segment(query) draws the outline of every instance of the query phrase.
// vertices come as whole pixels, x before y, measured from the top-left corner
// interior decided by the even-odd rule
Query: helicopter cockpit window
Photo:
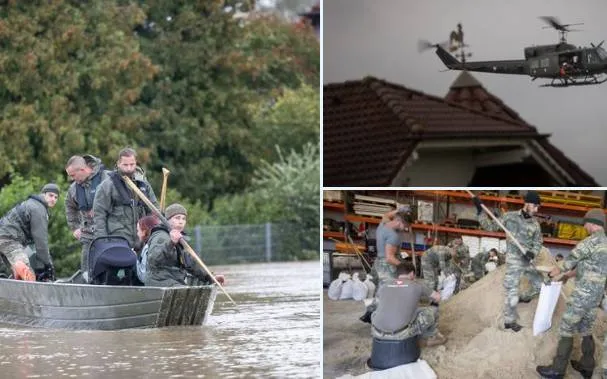
[[[601,47],[600,47],[596,49],[596,50],[601,60],[603,60],[607,59],[607,51],[606,51]]]

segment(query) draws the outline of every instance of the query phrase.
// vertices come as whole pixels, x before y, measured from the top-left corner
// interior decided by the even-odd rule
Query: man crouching
[[[382,340],[405,340],[418,335],[425,339],[425,346],[433,346],[445,343],[447,339],[437,330],[438,318],[438,307],[418,307],[421,298],[429,298],[438,304],[440,300],[440,294],[423,285],[416,282],[414,267],[411,262],[402,262],[396,268],[397,278],[389,281],[378,291],[378,308],[371,316],[372,330],[372,337]]]

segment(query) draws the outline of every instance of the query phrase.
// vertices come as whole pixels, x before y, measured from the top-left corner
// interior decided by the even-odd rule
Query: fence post
[[[266,257],[266,262],[270,262],[272,258],[272,248],[271,227],[271,223],[266,223],[265,226],[265,237]]]
[[[194,229],[195,243],[196,252],[200,255],[202,255],[201,251],[202,249],[202,242],[201,227],[200,225],[196,225]]]

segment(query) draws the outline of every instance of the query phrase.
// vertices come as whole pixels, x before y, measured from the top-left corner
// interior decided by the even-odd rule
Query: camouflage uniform
[[[481,279],[485,274],[485,265],[488,261],[490,252],[486,250],[481,252],[480,252],[472,258],[471,263],[471,269],[474,274],[475,280]]]
[[[530,285],[530,289],[528,293],[520,295],[520,297],[526,298],[530,298],[538,294],[543,280],[542,276],[533,268],[516,245],[508,239],[506,250],[506,271],[504,281],[504,286],[506,291],[504,313],[504,323],[512,323],[518,321],[518,314],[516,310],[516,306],[519,302],[519,290],[520,279],[524,274],[529,279]],[[536,256],[540,253],[543,241],[540,226],[536,219],[532,217],[526,218],[522,215],[522,210],[517,211],[507,212],[502,216],[501,221],[504,225],[527,251],[531,251]],[[500,227],[484,213],[480,215],[479,220],[481,227],[489,231],[501,231]]]
[[[177,248],[170,238],[169,230],[163,226],[159,226],[152,229],[150,236],[144,248],[147,252],[147,262],[146,273],[144,283],[146,286],[167,287],[185,285],[185,275]]]
[[[94,236],[93,202],[95,197],[96,190],[100,183],[107,178],[110,171],[105,169],[100,159],[90,155],[83,155],[87,165],[93,169],[89,177],[81,184],[74,182],[69,187],[65,201],[65,207],[68,226],[72,232],[78,229],[82,230],[79,240],[82,246],[81,263],[81,272],[88,272],[88,248]]]
[[[395,266],[387,262],[385,258],[385,249],[387,244],[397,246],[397,256],[400,251],[401,242],[399,233],[390,229],[383,223],[381,223],[378,228],[376,234],[376,244],[378,255],[373,264],[371,271],[372,276],[377,289],[376,296],[371,304],[367,308],[367,312],[373,312],[377,307],[377,294],[385,282],[397,277]],[[392,234],[396,232],[396,236]]]
[[[413,320],[408,327],[395,333],[385,333],[375,328],[371,328],[373,337],[384,340],[404,340],[414,336],[420,335],[424,338],[435,336],[437,334],[438,316],[438,307],[430,306],[428,307],[420,307],[417,309]]]
[[[140,218],[151,213],[145,204],[127,187],[118,171],[114,171],[110,173],[108,178],[101,183],[97,189],[93,204],[94,232],[94,237],[113,235],[125,237],[129,242],[130,247],[133,248],[138,245],[137,228],[137,223]],[[158,205],[156,197],[150,184],[146,180],[142,169],[137,166],[133,181],[157,208]]]
[[[433,337],[437,334],[438,316],[438,307],[418,307],[420,298],[429,298],[433,292],[424,285],[420,285],[414,280],[398,278],[386,281],[382,291],[378,291],[378,296],[382,302],[382,309],[379,309],[373,316],[373,321],[371,330],[373,337],[383,340],[404,340],[419,335],[425,338]],[[390,320],[388,324],[397,329],[388,331],[379,329],[381,325],[386,326],[386,317]],[[412,307],[416,308],[413,314],[409,313]],[[378,318],[384,320],[378,322]]]
[[[597,310],[604,293],[607,276],[607,238],[604,231],[600,230],[595,232],[576,245],[564,262],[563,267],[566,272],[576,267],[576,285],[568,303],[560,324],[559,332],[562,337],[569,337],[579,333],[582,337],[592,335],[592,327],[597,314]]]
[[[35,248],[36,256],[42,264],[47,265],[52,264],[48,243],[48,221],[49,217],[47,205],[42,195],[31,195],[29,198],[11,209],[0,221],[0,253],[4,255],[11,266],[20,260],[32,268],[29,259],[28,255],[25,250],[28,245],[34,244]]]
[[[451,250],[448,246],[435,245],[426,251],[423,255],[421,260],[423,276],[426,286],[432,290],[436,290],[438,282],[438,273],[439,269],[447,276],[456,271],[451,264],[452,255],[451,254]]]

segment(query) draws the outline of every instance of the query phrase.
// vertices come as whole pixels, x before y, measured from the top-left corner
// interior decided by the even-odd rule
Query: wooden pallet
[[[343,194],[342,191],[336,190],[324,190],[323,193],[323,200],[331,202],[343,202],[344,200]]]
[[[574,205],[589,207],[602,207],[602,198],[599,196],[588,195],[574,192],[562,191],[537,191],[542,201],[561,204]]]

